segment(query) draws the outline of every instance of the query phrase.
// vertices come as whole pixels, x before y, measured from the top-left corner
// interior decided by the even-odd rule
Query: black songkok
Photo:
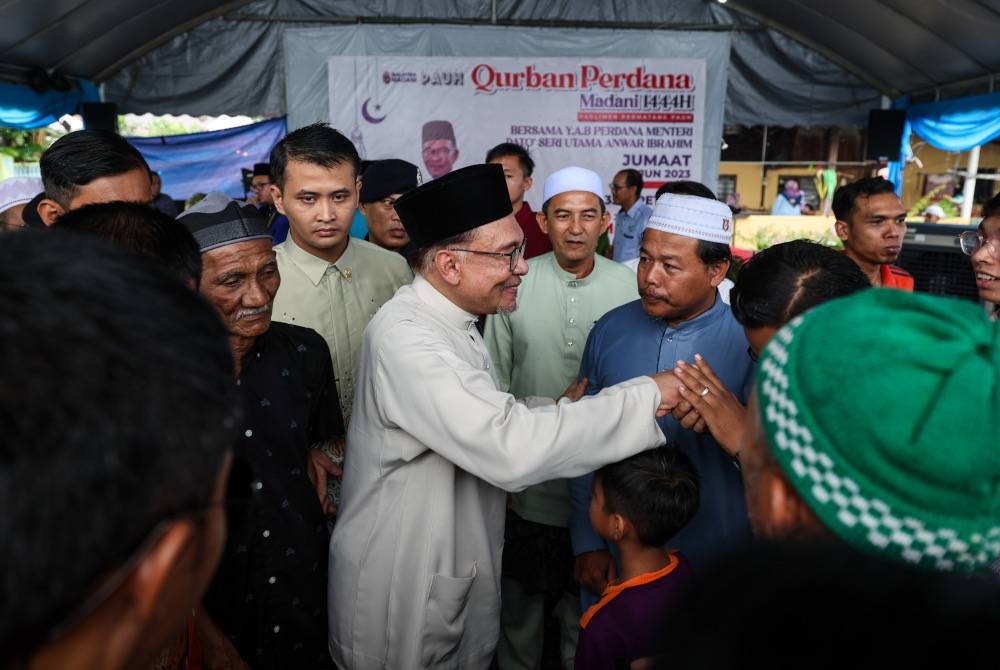
[[[402,159],[385,159],[372,162],[365,170],[362,175],[362,185],[359,198],[361,203],[369,203],[381,200],[393,194],[403,194],[412,190],[422,183],[419,167]]]
[[[395,208],[416,249],[426,248],[442,240],[474,229],[512,214],[512,208],[502,167],[496,164],[478,164],[456,170],[427,183],[405,194],[396,201]]]

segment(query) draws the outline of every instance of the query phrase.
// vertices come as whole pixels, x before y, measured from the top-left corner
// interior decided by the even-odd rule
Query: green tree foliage
[[[39,161],[42,152],[60,135],[48,129],[32,130],[24,130],[0,127],[0,153],[10,156],[17,162],[23,162],[30,163]]]

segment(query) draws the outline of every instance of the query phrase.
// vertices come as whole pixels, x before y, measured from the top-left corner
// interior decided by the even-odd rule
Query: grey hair
[[[431,245],[419,248],[411,254],[409,261],[411,268],[415,274],[425,276],[430,273],[434,263],[434,259],[437,251],[453,245],[465,245],[477,239],[479,232],[479,228],[475,228],[441,240]]]

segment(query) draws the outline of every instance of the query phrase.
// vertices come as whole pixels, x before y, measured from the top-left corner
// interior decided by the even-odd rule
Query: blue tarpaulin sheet
[[[197,192],[221,191],[234,198],[243,198],[245,194],[241,180],[241,168],[251,168],[256,162],[268,162],[271,149],[287,132],[285,116],[227,130],[151,138],[127,138],[143,155],[153,170],[159,172],[163,183],[162,191],[176,199],[186,199]]]
[[[901,158],[911,156],[910,143],[911,133],[915,133],[934,147],[946,151],[957,152],[966,151],[1000,137],[1000,92],[943,101],[907,106],[908,98],[903,98],[893,107],[906,109],[907,115],[901,142]],[[901,193],[902,182],[901,165],[890,163],[890,179],[896,183],[897,193]]]
[[[52,89],[40,93],[28,86],[19,84],[0,82],[0,126],[21,129],[30,129],[44,127],[59,120],[63,115],[78,113],[80,102],[100,102],[98,89],[88,81],[78,80],[79,89],[60,92]]]
[[[1000,136],[1000,92],[945,101],[913,105],[907,108],[907,120],[913,132],[937,148],[945,151],[960,152],[987,143]]]

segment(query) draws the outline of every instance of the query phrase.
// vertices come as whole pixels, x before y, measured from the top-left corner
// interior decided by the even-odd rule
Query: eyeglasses
[[[974,254],[985,245],[990,245],[990,252],[994,255],[1000,255],[1000,239],[985,236],[978,230],[976,231],[965,231],[958,235],[959,245],[963,253],[970,256]]]
[[[258,182],[251,184],[252,189],[257,190],[261,190],[266,188],[270,186],[270,182]]]
[[[510,261],[509,269],[512,274],[523,255],[526,243],[526,239],[516,248],[510,252],[494,252],[471,249],[453,248],[450,250],[499,257],[508,257]]]

